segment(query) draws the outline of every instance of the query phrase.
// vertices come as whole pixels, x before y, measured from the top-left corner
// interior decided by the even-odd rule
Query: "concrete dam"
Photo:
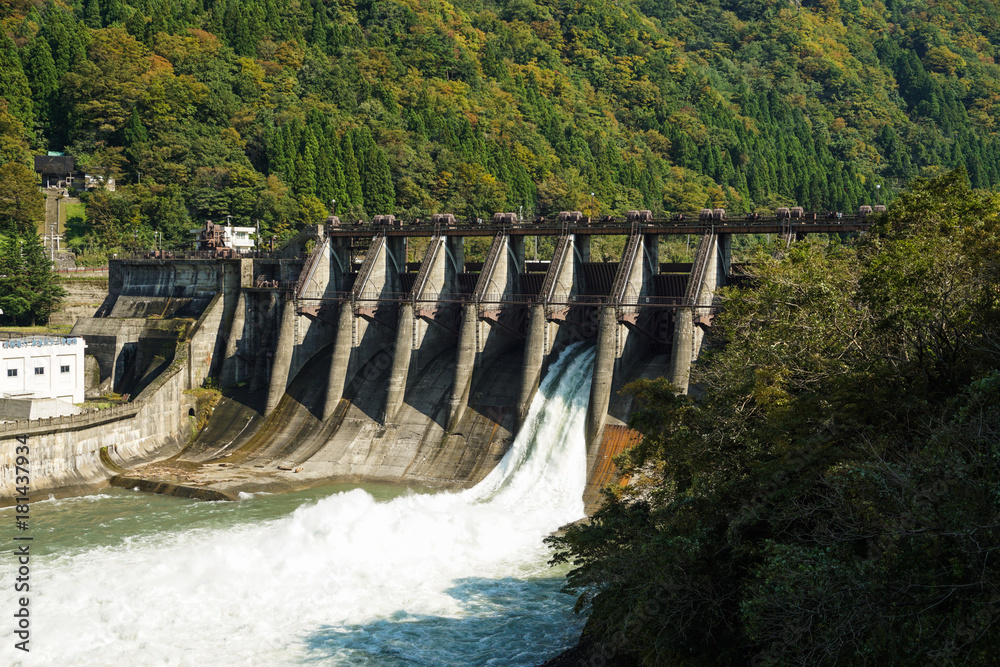
[[[106,483],[205,499],[235,499],[243,492],[292,490],[332,482],[376,482],[434,488],[466,488],[483,479],[509,448],[548,367],[568,345],[582,341],[596,348],[586,420],[588,510],[597,507],[600,487],[615,476],[611,458],[638,437],[626,428],[632,402],[618,390],[637,378],[667,377],[683,391],[711,316],[714,290],[729,281],[731,234],[757,232],[755,225],[658,224],[633,220],[621,225],[585,225],[571,219],[548,227],[520,225],[511,217],[493,226],[460,225],[443,215],[431,225],[400,227],[391,222],[357,227],[329,223],[308,228],[280,252],[245,258],[214,258],[199,254],[119,259],[110,262],[108,296],[93,318],[79,320],[72,333],[84,336],[106,386],[128,397],[126,405],[69,423],[0,425],[0,440],[32,439],[47,462],[36,476],[36,489],[58,492]],[[699,240],[692,264],[660,263],[659,234],[694,232]],[[594,234],[625,236],[624,252],[618,262],[591,262],[590,241]],[[524,241],[539,234],[556,237],[551,261],[528,261]],[[489,244],[483,262],[466,261],[466,240],[484,236]],[[207,382],[224,390],[217,405],[204,406],[196,390]],[[776,232],[827,231],[821,222],[800,230],[770,221]],[[418,238],[427,240],[419,259],[409,246]],[[1,462],[0,484],[7,487],[7,461]]]

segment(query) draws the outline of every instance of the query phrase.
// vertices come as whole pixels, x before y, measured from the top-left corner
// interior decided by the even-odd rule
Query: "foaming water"
[[[263,520],[240,507],[265,507],[273,498],[253,498],[237,503],[178,503],[179,514],[192,513],[189,520],[163,528],[142,528],[143,513],[124,517],[126,534],[85,545],[76,543],[32,561],[32,657],[19,656],[9,641],[0,647],[0,662],[7,664],[98,665],[453,665],[536,665],[570,643],[580,627],[569,611],[573,600],[557,591],[562,581],[551,573],[542,539],[558,527],[582,516],[586,458],[583,427],[594,353],[575,346],[552,365],[531,408],[526,424],[500,464],[477,487],[458,493],[406,494],[381,502],[363,489],[349,490],[300,507],[282,518]],[[1,610],[14,610],[10,557],[0,564],[5,591]],[[118,494],[92,503],[118,502]],[[94,518],[95,531],[106,521]]]

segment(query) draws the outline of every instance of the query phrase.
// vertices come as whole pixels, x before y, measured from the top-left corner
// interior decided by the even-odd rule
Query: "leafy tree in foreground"
[[[986,664],[1000,641],[1000,493],[1000,410],[1000,296],[998,290],[1000,195],[970,190],[963,171],[915,184],[852,248],[802,243],[779,260],[762,255],[754,265],[754,288],[727,291],[699,377],[707,393],[697,401],[675,394],[665,381],[636,383],[631,389],[641,405],[632,422],[645,436],[619,463],[637,482],[609,492],[607,504],[586,524],[554,540],[557,562],[573,563],[568,585],[580,594],[579,607],[590,611],[582,644],[616,664],[681,665],[754,664]]]

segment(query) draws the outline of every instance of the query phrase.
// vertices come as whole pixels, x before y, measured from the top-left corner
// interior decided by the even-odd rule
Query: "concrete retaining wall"
[[[93,317],[108,295],[108,280],[104,278],[86,279],[65,279],[60,281],[60,285],[65,289],[67,293],[58,310],[51,314],[49,321],[49,326],[74,326],[79,319]]]
[[[119,465],[131,465],[176,451],[190,437],[193,421],[188,414],[194,407],[194,400],[184,392],[187,388],[187,357],[181,345],[172,368],[131,404],[57,419],[22,421],[0,424],[0,504],[9,504],[15,495],[16,469],[16,448],[25,443],[29,448],[30,494],[54,492],[69,493],[102,485],[116,471],[102,463],[102,448],[106,458]]]
[[[30,490],[32,494],[55,492],[64,494],[102,485],[117,471],[116,466],[125,467],[176,453],[192,434],[195,400],[184,391],[200,385],[211,369],[220,341],[219,330],[223,324],[225,300],[221,294],[216,294],[190,333],[188,340],[177,344],[172,364],[131,403],[63,418],[11,422],[0,425],[0,504],[9,504],[15,495],[17,447],[26,443],[29,449]],[[113,329],[114,319],[105,323]]]

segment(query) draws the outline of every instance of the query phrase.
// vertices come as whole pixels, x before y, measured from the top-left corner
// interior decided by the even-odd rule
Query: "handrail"
[[[56,428],[67,427],[76,427],[100,424],[133,416],[144,406],[138,402],[134,402],[103,409],[91,409],[78,414],[38,419],[19,420],[0,423],[0,438],[12,434],[36,433],[40,431],[48,431]]]
[[[493,278],[499,259],[503,252],[505,235],[501,230],[494,237],[480,273],[474,293],[474,300],[478,303],[482,301]]]
[[[633,265],[637,255],[641,240],[641,234],[637,229],[633,229],[629,236],[621,261],[618,266],[615,278],[611,289],[610,298],[611,302],[617,304],[621,303],[624,299]]]
[[[715,230],[710,228],[703,235],[700,241],[695,255],[685,296],[685,301],[688,306],[697,306],[699,297],[707,268],[709,257],[709,251],[713,244],[715,237]]]
[[[386,304],[407,302],[417,304],[464,304],[473,302],[473,295],[466,293],[441,293],[435,298],[413,300],[410,294],[399,292],[380,292],[372,290],[355,295],[347,292],[341,292],[323,297],[310,297],[299,300],[304,304],[313,303],[317,304],[352,301],[356,304]],[[626,296],[620,301],[621,305],[629,305],[655,307],[680,307],[689,305],[686,297],[638,296]],[[501,305],[521,306],[541,303],[541,298],[534,294],[507,294],[492,298],[485,298],[477,302],[481,306]],[[571,305],[598,305],[610,303],[610,298],[605,295],[567,295],[564,299],[550,300],[547,304],[552,306]]]
[[[426,283],[429,279],[431,269],[443,245],[443,237],[437,235],[431,238],[427,253],[422,262],[410,293],[411,298],[414,303],[422,296]]]
[[[109,270],[108,266],[100,267],[75,267],[75,266],[55,270],[54,272],[58,274],[84,274],[88,273],[107,274]]]
[[[133,261],[143,261],[158,262],[174,260],[210,260],[225,259],[229,260],[240,259],[270,259],[299,260],[303,258],[291,258],[284,256],[279,251],[258,251],[236,252],[230,257],[220,257],[217,250],[164,250],[159,252],[163,255],[158,257],[154,255],[154,251],[131,251],[116,253],[110,258],[111,262],[124,260]]]
[[[321,243],[317,243],[307,258],[300,273],[294,289],[295,297],[303,297],[305,288],[311,280],[316,268],[318,265],[318,259],[322,254],[325,248],[329,243],[329,239],[324,239]]]
[[[844,214],[839,217],[818,214],[815,218],[781,218],[773,215],[749,217],[737,215],[723,219],[700,220],[697,215],[690,215],[681,220],[665,217],[641,221],[631,221],[613,217],[596,220],[584,220],[579,222],[557,221],[545,219],[535,222],[505,223],[501,225],[490,223],[481,224],[461,223],[450,226],[422,222],[404,223],[388,229],[389,235],[406,234],[410,231],[439,236],[466,230],[479,232],[484,235],[502,231],[506,233],[517,232],[548,232],[552,235],[574,233],[592,228],[618,230],[624,232],[635,228],[678,229],[739,226],[767,229],[777,226],[787,226],[793,228],[861,226],[867,228],[871,223],[866,217],[850,214]],[[330,231],[331,235],[339,236],[350,235],[372,235],[386,231],[384,227],[362,224],[335,228]]]
[[[370,278],[374,265],[375,259],[385,244],[385,239],[384,232],[379,232],[373,237],[372,242],[367,251],[363,263],[359,269],[357,278],[352,289],[352,295],[356,295],[361,294]]]
[[[569,234],[561,234],[557,243],[553,254],[553,258],[539,292],[542,302],[548,305],[553,297],[553,293],[558,282],[558,275],[560,274],[565,263],[566,256],[570,250],[570,238]]]
[[[297,281],[284,281],[260,279],[255,281],[252,287],[244,289],[270,289],[294,292],[296,289]]]

